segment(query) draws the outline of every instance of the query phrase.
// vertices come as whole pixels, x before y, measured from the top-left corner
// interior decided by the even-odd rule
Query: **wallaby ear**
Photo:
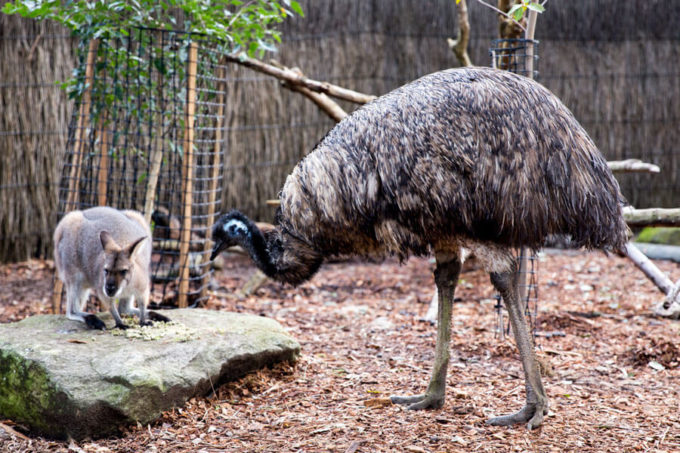
[[[113,238],[109,232],[104,230],[100,232],[100,239],[102,246],[105,251],[115,252],[120,251],[120,248]]]
[[[126,249],[126,251],[130,257],[134,255],[140,248],[140,244],[146,239],[147,239],[147,236],[143,236],[138,239],[129,245]]]

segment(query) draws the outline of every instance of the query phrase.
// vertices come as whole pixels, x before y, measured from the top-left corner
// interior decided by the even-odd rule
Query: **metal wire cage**
[[[539,75],[538,66],[539,59],[538,52],[539,40],[515,39],[498,39],[491,42],[490,53],[492,67],[507,70],[514,73],[530,77],[537,81]]]
[[[158,305],[176,305],[182,307],[199,304],[206,296],[211,274],[209,231],[220,211],[222,168],[220,157],[224,140],[225,68],[214,45],[198,36],[181,32],[150,29],[133,29],[128,37],[111,39],[104,37],[81,44],[81,62],[76,84],[71,87],[77,102],[70,124],[66,153],[60,183],[58,217],[72,210],[104,205],[122,209],[133,209],[141,212],[153,230],[152,301]],[[55,284],[55,308],[62,289]]]

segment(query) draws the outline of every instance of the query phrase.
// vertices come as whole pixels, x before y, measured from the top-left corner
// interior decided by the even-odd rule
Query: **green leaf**
[[[298,2],[296,1],[291,1],[290,4],[290,8],[299,15],[299,16],[304,17],[304,12],[302,8]],[[461,0],[457,0],[458,3]]]
[[[541,13],[545,11],[545,9],[541,4],[533,2],[534,3],[529,3],[527,6],[528,9]]]
[[[524,13],[526,9],[526,6],[522,4],[516,4],[512,6],[512,8],[508,11],[508,15],[512,17],[517,21],[520,21],[523,17]]]

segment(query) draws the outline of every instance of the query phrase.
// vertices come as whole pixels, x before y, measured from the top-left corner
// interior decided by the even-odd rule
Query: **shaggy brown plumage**
[[[403,256],[427,253],[431,244],[461,237],[515,247],[539,248],[549,234],[569,234],[577,245],[593,248],[620,248],[626,241],[627,228],[621,214],[622,195],[602,155],[571,113],[554,95],[537,83],[509,72],[486,69],[448,70],[429,75],[396,90],[363,107],[336,126],[294,170],[282,188],[279,221],[287,230],[300,234],[322,254],[352,253],[369,254],[383,250]]]
[[[272,278],[296,284],[308,279],[318,269],[324,257],[335,255],[398,255],[401,259],[435,252],[440,275],[435,281],[448,305],[459,268],[461,247],[471,248],[492,274],[492,281],[509,303],[515,304],[516,279],[511,278],[516,264],[510,250],[515,247],[539,248],[549,235],[569,235],[574,244],[588,248],[621,249],[627,241],[628,229],[622,216],[623,198],[602,154],[566,107],[552,93],[530,79],[499,70],[466,67],[427,75],[387,94],[357,110],[331,130],[308,156],[296,166],[280,193],[281,204],[275,230],[263,234],[237,210],[223,216],[213,229],[214,255],[229,245],[240,244],[247,248],[260,268]],[[414,408],[438,406],[428,395],[443,398],[442,365],[445,371],[447,338],[438,339],[438,367],[426,397],[415,401]],[[527,420],[548,407],[539,379],[527,383],[534,406],[511,419],[496,420],[500,425]],[[447,313],[440,313],[440,330],[448,328]],[[529,424],[536,427],[543,418],[537,416]]]

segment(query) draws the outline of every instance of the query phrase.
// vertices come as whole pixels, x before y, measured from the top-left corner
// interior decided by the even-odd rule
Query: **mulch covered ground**
[[[469,270],[461,276],[454,313],[451,361],[445,407],[440,410],[414,412],[385,402],[392,393],[419,394],[427,384],[434,355],[435,327],[422,320],[434,289],[431,261],[415,258],[402,265],[395,261],[379,263],[349,262],[326,264],[311,281],[297,288],[268,283],[250,297],[241,300],[231,296],[255,271],[244,257],[230,257],[218,277],[219,290],[211,298],[206,308],[259,314],[279,320],[302,345],[302,354],[297,364],[281,364],[219,387],[214,395],[191,400],[186,407],[168,412],[152,425],[124,427],[119,437],[76,442],[56,442],[28,435],[19,424],[0,419],[0,451],[151,452],[488,452],[543,452],[680,451],[680,322],[652,317],[649,308],[663,296],[627,259],[598,253],[550,252],[540,258],[537,326],[539,354],[546,367],[544,382],[551,401],[551,412],[540,429],[529,432],[522,426],[503,428],[485,426],[486,417],[518,410],[524,402],[524,377],[513,342],[498,335],[494,291],[482,270]],[[0,323],[48,312],[53,270],[50,262],[34,261],[0,267]],[[680,278],[680,268],[673,263],[656,263],[674,279]]]

